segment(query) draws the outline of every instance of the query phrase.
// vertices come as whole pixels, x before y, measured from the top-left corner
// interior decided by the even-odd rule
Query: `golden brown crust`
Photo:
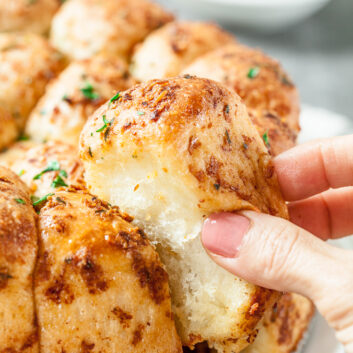
[[[27,140],[25,141],[18,141],[14,143],[0,153],[0,165],[1,165],[10,169],[11,169],[12,165],[18,160],[22,159],[25,153],[31,148],[39,144],[32,142],[34,141]]]
[[[36,215],[32,206],[27,186],[14,173],[4,167],[0,167],[0,352],[18,352],[33,353],[38,352],[37,337],[37,331],[34,312],[34,302],[32,288],[32,279],[37,251]]]
[[[173,16],[162,9],[159,5],[147,0],[71,0],[62,6],[52,21],[51,41],[56,48],[72,59],[81,59],[91,57],[98,53],[105,52],[127,58],[130,54],[134,45],[142,40],[150,32],[168,22],[172,20]]]
[[[198,59],[183,71],[185,73],[209,78],[223,83],[236,92],[243,100],[253,121],[258,127],[261,134],[268,131],[271,136],[270,142],[274,155],[294,145],[299,128],[299,98],[298,93],[293,83],[277,61],[267,56],[259,50],[250,48],[239,44],[231,44],[212,52]]]
[[[43,34],[49,30],[51,19],[61,4],[61,0],[36,0],[32,1],[26,0],[11,0],[11,2],[3,1],[0,2],[0,32],[17,31],[25,31],[34,33]]]
[[[17,125],[15,120],[13,116],[0,106],[0,152],[4,149],[8,147],[17,137],[18,133]]]
[[[49,142],[44,144],[40,144],[28,149],[20,156],[18,156],[16,161],[11,165],[11,169],[21,176],[21,179],[29,186],[31,194],[37,197],[42,197],[55,191],[59,187],[64,185],[61,184],[85,186],[83,175],[84,171],[82,163],[78,157],[75,148],[70,145],[59,142]],[[53,167],[50,172],[45,170],[52,165]]]
[[[188,65],[198,57],[210,51],[235,41],[235,38],[229,33],[225,31],[215,24],[203,22],[177,21],[168,24],[153,32],[139,45],[133,56],[131,68],[132,73],[139,81],[146,81],[151,79],[171,77],[180,74],[183,68]]]
[[[80,157],[85,161],[98,160],[108,149],[122,147],[131,149],[131,158],[146,150],[155,148],[163,159],[167,170],[168,158],[177,159],[180,164],[179,172],[192,179],[199,192],[199,209],[212,210],[212,212],[235,210],[235,202],[242,208],[258,209],[263,212],[286,217],[287,211],[281,196],[272,164],[263,142],[254,129],[239,98],[221,85],[209,80],[189,76],[162,80],[153,80],[135,87],[121,94],[120,98],[101,107],[91,118],[81,134]],[[110,122],[104,130],[97,133],[103,122],[103,116]]]
[[[52,353],[90,351],[106,353],[115,352],[181,352],[181,346],[171,315],[170,299],[167,274],[161,264],[157,254],[143,233],[130,223],[131,219],[128,215],[122,214],[117,207],[112,207],[81,189],[71,188],[54,193],[41,210],[39,219],[40,241],[39,261],[36,272],[35,289],[39,324],[41,331],[41,352]]]
[[[63,68],[64,64],[62,58],[49,44],[43,37],[30,33],[0,33],[0,105],[10,112],[15,119],[18,126],[22,129],[31,110],[44,92],[46,84]]]
[[[135,82],[128,74],[127,64],[118,58],[104,55],[100,55],[92,58],[74,62],[70,65],[51,83],[46,92],[30,115],[26,128],[26,131],[34,140],[39,142],[51,140],[56,140],[78,146],[79,136],[87,118],[115,92],[125,90],[131,87]]]

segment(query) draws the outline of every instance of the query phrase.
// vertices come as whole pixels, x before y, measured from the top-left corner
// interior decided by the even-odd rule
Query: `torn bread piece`
[[[29,191],[27,187],[18,176],[8,169],[0,166],[0,352],[11,352],[38,353],[37,327],[35,316],[33,288],[33,277],[37,251],[37,240],[36,217],[29,195]]]
[[[236,94],[220,84],[210,80],[190,77],[155,80],[139,85],[114,97],[91,117],[81,135],[80,154],[85,166],[85,180],[91,191],[135,217],[135,222],[145,231],[156,246],[169,275],[175,319],[183,345],[193,347],[196,343],[205,341],[220,352],[239,352],[255,339],[258,327],[266,311],[271,309],[279,294],[272,291],[258,287],[234,276],[218,266],[208,256],[201,245],[200,234],[203,221],[212,212],[252,209],[282,217],[287,217],[287,209],[280,193],[273,166],[265,145],[249,118],[244,105]]]
[[[171,309],[171,305],[167,274],[162,266],[157,253],[141,230],[130,223],[131,218],[85,191],[77,188],[71,188],[58,191],[48,199],[39,216],[39,235],[40,239],[39,258],[35,279],[35,291],[38,321],[40,329],[40,348],[42,353],[60,353],[64,352],[77,353],[88,352],[113,353],[181,353],[181,343],[176,331]]]

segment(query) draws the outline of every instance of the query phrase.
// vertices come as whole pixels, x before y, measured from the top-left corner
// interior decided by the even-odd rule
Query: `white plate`
[[[306,19],[325,5],[330,0],[159,0],[159,2],[193,18],[198,18],[205,19],[242,26],[269,32],[277,31]]]
[[[330,137],[353,133],[353,122],[348,118],[332,112],[319,108],[314,107],[304,104],[301,115],[301,124],[302,130],[299,137],[299,143],[301,143],[315,139]],[[309,337],[303,349],[303,353],[344,353],[343,347],[338,343],[335,337],[334,332],[320,315],[317,315],[313,323],[313,326],[309,333]],[[353,237],[333,242],[335,245],[353,249]]]

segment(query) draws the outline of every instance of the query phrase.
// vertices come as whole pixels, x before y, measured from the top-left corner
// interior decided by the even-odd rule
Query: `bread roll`
[[[130,223],[131,218],[120,213],[118,208],[110,206],[84,191],[76,189],[70,189],[56,192],[41,210],[39,220],[40,242],[39,261],[36,272],[35,287],[38,321],[41,332],[41,342],[40,347],[42,353],[60,353],[64,352],[77,353],[87,352],[116,353],[181,353],[181,346],[172,316],[167,274],[163,268],[157,254],[143,233]]]
[[[80,154],[85,166],[85,179],[92,192],[133,215],[137,224],[142,227],[156,246],[169,274],[173,308],[178,330],[184,345],[191,346],[205,340],[220,352],[238,352],[252,342],[256,335],[256,327],[277,296],[274,292],[254,286],[234,276],[218,266],[208,257],[201,244],[200,235],[203,220],[213,212],[252,209],[287,218],[287,210],[279,190],[270,157],[261,138],[249,119],[245,107],[238,96],[220,84],[209,80],[188,77],[151,81],[126,91],[103,106],[90,118],[81,135]],[[102,131],[103,115],[108,123]]]
[[[41,34],[45,33],[49,30],[51,19],[59,7],[62,0],[11,0],[9,1],[0,1],[0,32],[5,31],[23,31]]]
[[[69,145],[58,142],[49,142],[44,144],[40,144],[28,149],[11,164],[11,168],[16,174],[20,175],[22,180],[29,186],[31,194],[36,198],[41,198],[48,194],[52,193],[58,188],[69,185],[77,185],[84,186],[83,175],[84,171],[82,163],[78,157],[76,149]]]
[[[145,81],[157,78],[164,78],[178,75],[185,67],[198,57],[219,47],[235,41],[234,37],[216,25],[211,23],[197,22],[187,22],[172,22],[151,33],[137,49],[132,59],[131,71],[134,77],[141,81]]]
[[[234,90],[243,100],[253,121],[257,125],[260,135],[268,135],[268,146],[271,152],[275,155],[295,145],[296,138],[299,131],[299,98],[298,93],[293,83],[277,61],[263,54],[260,50],[254,49],[238,44],[230,44],[207,54],[197,59],[189,66],[184,69],[183,73],[211,79],[221,82]]]
[[[243,353],[291,353],[296,351],[300,344],[307,330],[314,312],[314,307],[310,300],[297,294],[291,293],[284,294],[276,305],[272,313],[266,318],[262,328],[259,331],[259,333],[253,344],[246,349]]]
[[[71,59],[82,59],[91,57],[96,54],[102,52],[106,52],[126,58],[128,57],[134,45],[140,41],[151,31],[172,20],[173,16],[165,11],[158,5],[147,0],[70,0],[64,4],[54,18],[52,23],[51,40],[52,44]]]
[[[1,153],[0,154],[0,165],[9,168],[10,170],[12,166],[17,160],[22,159],[26,151],[35,146],[39,144],[32,141],[28,140],[25,141],[18,141],[11,145]]]
[[[79,137],[83,126],[89,116],[115,92],[128,89],[134,82],[129,76],[127,70],[127,64],[118,58],[100,55],[92,58],[75,62],[70,65],[50,84],[45,93],[30,116],[26,129],[27,134],[34,140],[38,142],[50,140],[56,140],[68,143],[74,146],[78,146]]]
[[[0,106],[10,112],[15,119],[19,128],[22,129],[30,112],[40,97],[44,92],[46,84],[61,70],[64,64],[61,57],[48,43],[45,39],[34,34],[14,33],[0,33]]]
[[[18,130],[16,122],[13,116],[0,106],[0,152],[4,149],[8,147],[17,137],[18,133]]]
[[[27,186],[15,174],[6,168],[0,166],[0,352],[9,352],[38,353],[37,329],[34,310],[33,277],[37,248],[36,215],[32,206]]]

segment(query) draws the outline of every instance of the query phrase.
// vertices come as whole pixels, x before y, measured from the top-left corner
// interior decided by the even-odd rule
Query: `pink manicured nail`
[[[202,234],[202,240],[204,247],[214,254],[229,258],[236,257],[241,243],[244,236],[247,232],[251,223],[246,217],[236,214],[228,213],[212,214],[204,223]]]

